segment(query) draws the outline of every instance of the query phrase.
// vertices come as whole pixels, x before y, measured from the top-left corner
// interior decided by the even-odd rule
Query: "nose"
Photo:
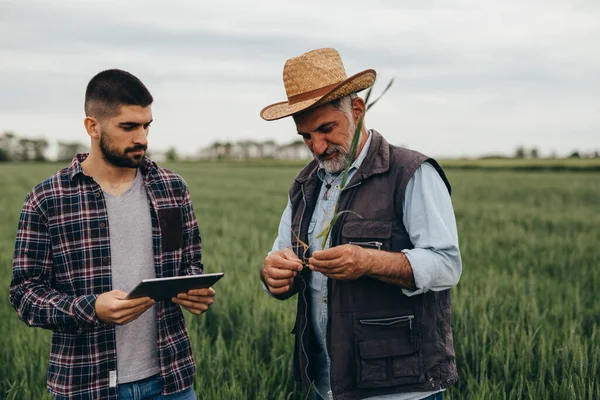
[[[313,135],[312,140],[312,152],[318,156],[322,155],[327,149],[328,147],[328,143],[326,139],[319,135]]]
[[[147,138],[148,130],[143,127],[140,127],[140,128],[136,130],[136,133],[133,139],[135,145],[140,145],[147,146],[148,140],[147,142]]]

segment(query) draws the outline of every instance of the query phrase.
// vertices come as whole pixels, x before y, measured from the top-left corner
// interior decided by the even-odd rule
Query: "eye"
[[[318,130],[318,132],[323,133],[330,133],[333,129],[334,125],[327,125],[329,126],[321,127]]]
[[[133,131],[136,128],[132,126],[126,126],[122,128],[124,129],[123,130],[127,132]]]
[[[302,138],[305,140],[310,140],[310,134],[301,134]]]

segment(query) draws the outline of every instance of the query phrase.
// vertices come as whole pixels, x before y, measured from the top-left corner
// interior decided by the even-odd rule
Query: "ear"
[[[86,117],[84,120],[84,125],[89,136],[93,139],[99,139],[100,137],[101,127],[99,121],[95,119],[97,118],[91,117]]]
[[[352,113],[354,118],[357,123],[359,119],[364,113],[365,111],[365,101],[361,97],[357,97],[352,100]]]

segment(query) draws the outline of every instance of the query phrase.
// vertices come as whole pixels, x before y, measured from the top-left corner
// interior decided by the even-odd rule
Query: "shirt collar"
[[[76,176],[80,174],[85,175],[81,164],[89,155],[89,153],[77,153],[73,158],[70,164],[67,168],[67,172],[70,179],[73,180]],[[146,175],[150,171],[152,170],[155,165],[153,161],[145,157],[141,169],[142,175]]]

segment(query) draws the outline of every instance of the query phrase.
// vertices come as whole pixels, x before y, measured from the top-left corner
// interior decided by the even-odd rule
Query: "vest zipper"
[[[413,330],[412,329],[412,320],[414,319],[414,315],[405,315],[407,316],[391,317],[385,318],[381,318],[359,319],[359,323],[363,325],[389,326],[404,322],[409,322],[409,329]]]
[[[330,356],[330,342],[331,320],[331,298],[330,300],[332,286],[331,285],[330,279],[328,279],[328,291],[327,295],[328,315],[327,325],[326,340],[326,347],[327,355],[329,359],[330,363],[330,367],[332,363]],[[330,369],[329,374],[329,383],[330,395],[328,400],[334,400],[335,396],[333,392],[333,388],[331,383],[331,367]],[[363,182],[359,181],[351,185],[344,187],[340,193],[339,196],[345,191],[358,186]],[[329,239],[333,242],[333,237]]]
[[[304,286],[302,290],[303,290],[303,298],[305,309],[305,317],[304,326],[300,334],[300,346],[303,354],[306,360],[306,364],[304,372],[306,377],[309,382],[310,378],[308,374],[309,358],[304,346],[304,340],[303,340],[305,332],[308,326],[308,318],[307,314],[309,309],[306,298],[307,294],[306,292],[308,285],[303,276],[299,276]],[[297,238],[300,238],[301,232],[301,228],[303,219],[307,204],[304,189],[304,184],[302,184],[301,189],[304,206],[302,210],[299,227],[298,234]],[[307,395],[307,399],[310,392],[312,385],[310,381]]]
[[[354,185],[344,187],[343,190],[343,191],[348,190],[357,186],[363,183],[361,182],[363,181],[360,181],[353,184]]]
[[[377,248],[377,250],[381,250],[381,247],[383,243],[378,241],[360,242],[352,242],[352,241],[348,244],[364,247],[370,247]]]

